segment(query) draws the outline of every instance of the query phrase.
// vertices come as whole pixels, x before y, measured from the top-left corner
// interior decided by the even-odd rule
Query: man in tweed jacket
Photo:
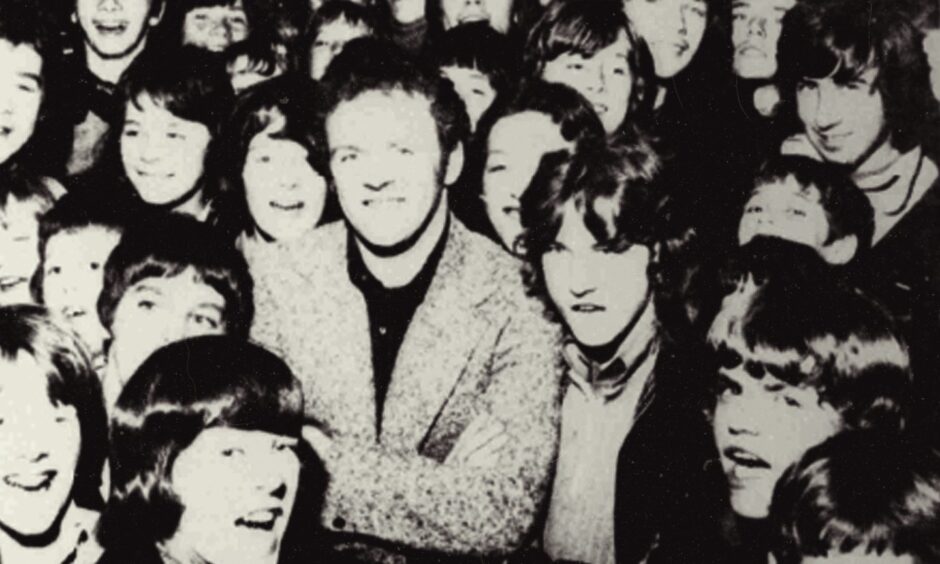
[[[441,556],[496,556],[511,553],[530,541],[548,488],[556,448],[560,373],[556,354],[558,336],[535,302],[524,295],[517,262],[490,241],[466,229],[448,210],[446,185],[455,181],[462,165],[461,136],[467,129],[466,117],[451,86],[409,62],[377,51],[336,60],[354,69],[327,75],[324,136],[330,155],[330,172],[346,221],[322,228],[305,238],[248,256],[256,284],[256,320],[252,336],[284,356],[304,384],[307,416],[317,424],[305,434],[330,473],[321,523],[336,534],[337,544],[371,560],[406,561]]]

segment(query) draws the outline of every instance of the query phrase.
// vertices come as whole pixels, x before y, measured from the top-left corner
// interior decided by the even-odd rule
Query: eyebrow
[[[163,292],[158,288],[153,286],[147,285],[138,285],[132,290],[136,293],[143,293],[147,292],[156,294],[163,295]]]

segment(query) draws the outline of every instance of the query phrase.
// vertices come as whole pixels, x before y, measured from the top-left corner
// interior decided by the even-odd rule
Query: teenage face
[[[651,250],[643,245],[633,245],[620,252],[599,245],[584,223],[582,214],[577,210],[573,201],[569,201],[564,208],[562,224],[553,244],[542,257],[542,267],[549,296],[576,340],[584,346],[597,347],[611,344],[642,311],[648,300],[650,291],[647,274]]]
[[[437,127],[427,98],[397,90],[388,93],[375,90],[366,92],[349,101],[341,102],[326,120],[326,131],[330,152],[330,165],[339,202],[348,222],[359,237],[374,247],[390,248],[418,237],[442,202],[443,183],[453,182],[460,171],[458,166],[447,166],[447,171],[442,174],[442,150],[438,140]]]
[[[821,251],[826,245],[830,232],[828,219],[819,199],[819,192],[813,187],[805,189],[797,183],[794,178],[790,177],[782,181],[766,184],[755,188],[745,206],[738,231],[739,244],[744,245],[757,235],[774,236],[807,245]]]
[[[446,66],[441,68],[442,75],[452,82],[457,93],[463,101],[470,119],[471,131],[475,131],[480,118],[493,103],[497,94],[486,74],[476,69],[454,66]]]
[[[655,71],[659,78],[671,78],[686,68],[700,46],[706,28],[708,7],[705,0],[626,0],[624,5],[628,16],[635,26],[639,35],[644,38],[650,49],[654,61]]]
[[[277,240],[293,239],[312,230],[321,219],[326,199],[327,187],[325,179],[310,166],[308,150],[296,142],[286,139],[273,138],[267,131],[256,135],[249,146],[243,171],[243,178],[248,209],[258,229]]]
[[[182,34],[184,45],[191,45],[215,52],[220,52],[230,45],[246,39],[251,31],[241,0],[237,1],[230,5],[220,5],[196,7],[187,12],[184,18]]]
[[[27,44],[14,45],[6,40],[0,38],[0,164],[5,162],[25,145],[34,131],[43,97],[42,68],[42,59],[35,49]]]
[[[732,41],[734,49],[733,70],[739,77],[750,79],[769,79],[775,75],[777,67],[776,55],[778,42],[782,28],[782,20],[787,11],[795,5],[795,0],[734,0],[732,7]]]
[[[840,430],[841,420],[837,412],[827,403],[822,403],[815,389],[791,386],[767,373],[759,380],[748,372],[738,358],[722,362],[733,366],[722,366],[719,371],[719,390],[713,421],[716,443],[720,453],[722,466],[729,482],[732,507],[737,514],[751,518],[763,518],[767,516],[775,485],[786,469],[799,460],[808,449],[822,442]],[[772,351],[758,351],[755,356],[770,357],[782,355]]]
[[[516,243],[522,232],[520,220],[520,199],[538,168],[542,156],[548,152],[571,148],[572,144],[563,138],[559,127],[548,115],[538,112],[528,111],[502,118],[493,126],[488,140],[486,160],[483,179],[482,196],[488,217],[504,247],[511,252],[517,252]]]
[[[0,305],[33,302],[29,289],[29,281],[39,264],[38,241],[38,215],[40,211],[40,204],[36,200],[22,202],[10,197],[0,215]]]
[[[321,27],[313,44],[310,53],[310,75],[315,80],[321,80],[332,60],[341,52],[346,43],[354,39],[371,35],[371,31],[367,26],[360,24],[352,24],[344,18],[340,18]]]
[[[502,33],[507,33],[510,26],[513,4],[513,0],[440,0],[443,17],[443,22],[445,30],[453,28],[461,24],[479,21],[487,21],[493,29]]]
[[[0,358],[0,451],[3,455],[0,459],[0,526],[26,538],[47,533],[58,517],[70,503],[76,468],[81,446],[80,426],[76,409],[72,406],[52,403],[47,388],[47,367],[40,365],[31,355],[21,352],[13,359]]]
[[[796,95],[798,114],[810,142],[826,161],[857,167],[885,141],[887,134],[883,98],[875,85],[878,69],[869,69],[847,83],[838,82],[831,78],[813,79],[806,78],[798,83]]]
[[[43,285],[42,292],[45,305],[52,311],[58,313],[65,324],[77,333],[94,356],[100,359],[103,355],[103,345],[108,333],[101,324],[97,312],[97,301],[103,287],[105,262],[120,239],[120,232],[100,226],[92,226],[71,231],[61,231],[48,239],[46,246],[43,266]]]
[[[102,58],[120,58],[133,52],[145,38],[150,27],[159,23],[159,15],[151,17],[151,9],[154,0],[77,0],[75,14],[83,32],[86,45]]]
[[[573,52],[563,54],[546,63],[541,77],[548,82],[565,84],[575,89],[590,102],[608,134],[612,133],[620,127],[626,115],[633,85],[633,78],[628,61],[628,54],[631,47],[625,31],[621,31],[616,41],[588,58]]]
[[[173,489],[184,509],[172,543],[186,548],[201,561],[217,562],[273,564],[277,562],[281,540],[290,517],[296,495],[301,463],[296,455],[297,439],[266,432],[217,427],[203,430],[189,447],[180,452],[172,469]]]
[[[919,561],[913,556],[909,554],[896,554],[890,551],[880,554],[873,552],[867,552],[867,547],[863,546],[849,552],[843,552],[834,550],[830,550],[828,554],[824,556],[803,556],[801,559],[801,564],[919,564]]]
[[[200,280],[191,267],[174,276],[167,278],[147,277],[127,289],[115,308],[111,330],[112,339],[110,353],[119,366],[120,376],[126,381],[149,355],[160,347],[189,337],[224,334],[226,330],[223,319],[226,304],[224,298],[214,289]]]
[[[211,137],[208,128],[201,123],[180,118],[158,104],[149,95],[143,95],[126,104],[125,122],[121,137],[121,155],[125,171],[142,200],[151,205],[165,205],[179,202],[195,190],[203,175],[205,156]]]

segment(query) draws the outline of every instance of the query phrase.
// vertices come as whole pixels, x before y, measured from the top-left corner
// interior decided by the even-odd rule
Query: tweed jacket
[[[525,296],[517,260],[451,217],[445,248],[423,303],[417,309],[398,353],[384,407],[381,437],[376,436],[374,387],[369,322],[365,300],[349,278],[347,268],[348,228],[342,222],[321,228],[308,237],[247,257],[255,280],[256,314],[252,338],[282,355],[303,383],[306,414],[337,440],[338,460],[333,464],[320,521],[328,530],[352,534],[356,541],[456,555],[497,555],[510,553],[529,541],[546,496],[557,445],[561,373],[558,330],[542,317],[542,305]],[[510,438],[495,467],[463,467],[444,461],[463,431],[478,416],[502,421]]]

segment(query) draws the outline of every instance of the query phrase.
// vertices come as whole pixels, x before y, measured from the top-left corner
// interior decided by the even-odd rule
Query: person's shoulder
[[[347,237],[347,230],[344,222],[336,222],[318,228],[305,235],[294,240],[269,244],[244,246],[243,251],[253,275],[260,278],[275,274],[282,275],[292,272],[303,277],[314,276],[325,267],[329,268],[336,262],[345,260],[345,252]]]

